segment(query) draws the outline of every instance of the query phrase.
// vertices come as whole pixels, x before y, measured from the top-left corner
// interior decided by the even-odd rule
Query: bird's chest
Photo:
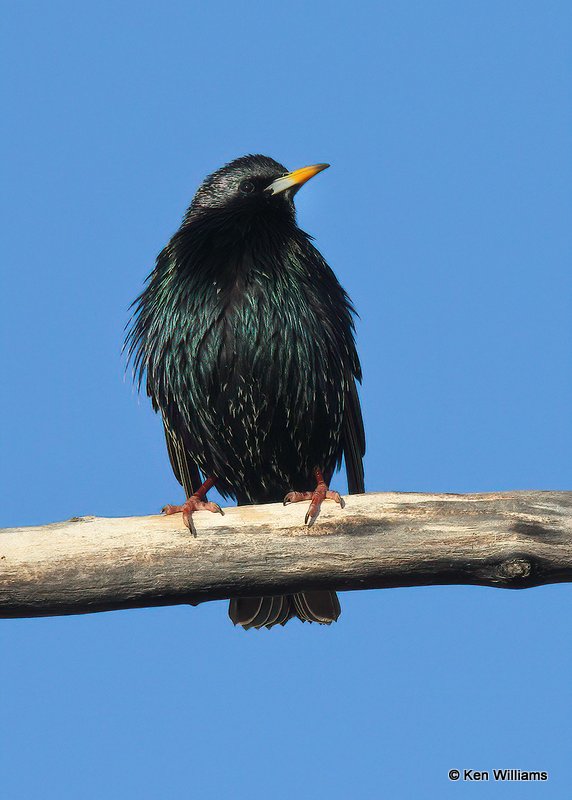
[[[302,328],[307,328],[308,322],[302,304],[297,305],[295,294],[281,292],[278,296],[271,286],[259,281],[239,281],[228,291],[221,291],[217,298],[214,324],[203,331],[203,344],[212,348],[212,368],[227,377],[238,369],[243,378],[251,376],[262,382],[278,365],[283,367],[288,358],[288,349],[294,346]]]
[[[251,274],[238,274],[234,280],[223,282],[213,281],[207,301],[203,302],[189,320],[192,346],[191,361],[194,365],[196,383],[212,402],[218,398],[228,403],[263,405],[282,402],[286,395],[291,396],[319,355],[323,327],[318,314],[302,287],[294,281],[277,280],[262,272]]]

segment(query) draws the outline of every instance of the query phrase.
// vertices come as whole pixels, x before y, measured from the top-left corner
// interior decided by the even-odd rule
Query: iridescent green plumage
[[[146,376],[147,391],[164,421],[172,467],[188,495],[196,490],[199,473],[215,478],[218,491],[244,504],[279,501],[288,489],[305,490],[311,484],[315,467],[321,468],[327,482],[344,455],[350,493],[363,491],[364,434],[356,386],[361,374],[353,336],[352,305],[328,265],[296,223],[292,191],[273,197],[265,191],[269,184],[287,171],[283,166],[265,156],[245,156],[209,176],[195,196],[182,225],[159,256],[147,286],[138,300],[127,344],[140,379]]]

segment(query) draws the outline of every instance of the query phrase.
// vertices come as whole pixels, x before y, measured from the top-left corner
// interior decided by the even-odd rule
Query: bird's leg
[[[345,504],[343,499],[338,492],[331,491],[324,480],[323,475],[320,469],[316,468],[314,472],[317,484],[314,492],[300,492],[292,491],[287,494],[284,499],[283,504],[286,505],[307,500],[311,501],[308,511],[305,517],[305,524],[312,525],[317,517],[319,513],[322,502],[326,499],[331,499],[338,503],[343,508]]]
[[[182,512],[184,524],[192,531],[191,522],[191,516],[195,511],[202,510],[206,510],[223,515],[225,514],[217,503],[207,501],[206,494],[215,484],[214,479],[209,477],[199,488],[196,492],[192,495],[181,505],[167,505],[163,507],[162,512],[166,515],[170,515]]]

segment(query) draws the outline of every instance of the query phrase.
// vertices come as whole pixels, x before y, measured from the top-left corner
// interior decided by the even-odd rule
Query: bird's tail
[[[314,622],[328,625],[337,620],[341,612],[340,604],[336,592],[324,590],[317,590],[287,595],[250,598],[234,598],[230,600],[229,615],[235,625],[240,625],[245,629],[266,627],[270,628],[278,624],[284,625],[290,619],[295,616],[303,621]]]

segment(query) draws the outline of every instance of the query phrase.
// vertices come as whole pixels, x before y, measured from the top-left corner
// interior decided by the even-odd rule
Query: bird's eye
[[[253,193],[255,190],[255,184],[250,180],[245,180],[240,183],[239,188],[242,193],[247,194]]]

